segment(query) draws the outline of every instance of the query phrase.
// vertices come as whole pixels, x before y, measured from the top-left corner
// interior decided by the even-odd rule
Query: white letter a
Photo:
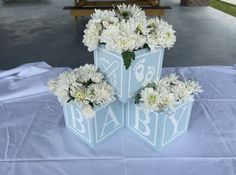
[[[114,123],[114,127],[113,128],[117,127],[120,123],[117,119],[111,107],[109,107],[107,113],[103,126],[102,131],[100,136],[101,138],[104,134],[104,131],[106,127],[112,123]],[[107,119],[110,118],[110,120]]]

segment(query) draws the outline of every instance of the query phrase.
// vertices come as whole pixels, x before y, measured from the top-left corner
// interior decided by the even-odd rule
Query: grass
[[[210,6],[226,13],[236,17],[236,6],[226,3],[222,2],[218,0],[210,0],[209,3]]]

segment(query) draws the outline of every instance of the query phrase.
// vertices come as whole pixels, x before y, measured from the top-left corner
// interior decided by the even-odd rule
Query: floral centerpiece
[[[123,58],[125,68],[128,69],[131,63],[131,61],[135,59],[135,53],[133,52],[144,48],[148,48],[151,52],[155,52],[159,48],[171,48],[174,44],[176,40],[175,33],[171,25],[161,19],[157,18],[152,18],[148,19],[143,10],[139,6],[135,5],[127,5],[123,4],[117,6],[117,11],[113,10],[95,10],[95,13],[91,15],[92,19],[91,18],[85,28],[83,39],[83,43],[87,46],[89,51],[94,51],[100,44],[104,44],[106,50],[115,52],[121,54]]]
[[[99,73],[95,66],[90,64],[86,64],[85,66],[81,66],[69,72],[62,73],[55,79],[49,81],[48,84],[49,89],[52,93],[58,97],[59,102],[63,105],[68,102],[73,101],[77,103],[81,108],[83,117],[89,118],[93,117],[95,113],[94,108],[107,104],[115,100],[115,96],[114,98],[115,93],[114,88],[105,81],[104,76],[100,71]]]
[[[135,101],[129,101],[126,107],[127,128],[145,142],[151,146],[156,150],[160,150],[164,147],[183,134],[188,128],[191,115],[192,107],[194,100],[194,95],[202,92],[201,87],[197,82],[191,80],[183,81],[179,80],[177,75],[172,74],[162,78],[158,81],[149,84],[140,91],[136,97]]]
[[[176,74],[171,74],[167,76],[160,79],[160,80],[153,83],[149,83],[146,87],[141,90],[136,97],[135,103],[145,110],[145,111],[156,112],[163,112],[169,110],[174,110],[176,105],[180,104],[192,99],[194,94],[196,94],[200,92],[202,92],[201,87],[198,82],[192,81],[193,80],[182,81],[177,78],[179,78]]]

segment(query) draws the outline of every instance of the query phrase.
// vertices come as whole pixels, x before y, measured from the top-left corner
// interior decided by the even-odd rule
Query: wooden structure
[[[186,6],[208,6],[209,4],[209,0],[181,0],[181,5]]]
[[[70,15],[75,17],[76,21],[79,16],[87,16],[93,13],[96,8],[103,9],[110,9],[115,7],[116,5],[125,3],[126,4],[136,4],[140,6],[144,10],[147,15],[154,16],[164,16],[165,12],[166,9],[170,9],[170,7],[166,6],[160,6],[160,0],[136,0],[116,1],[96,1],[78,0],[74,0],[74,6],[67,6],[62,9],[66,10],[70,10]]]

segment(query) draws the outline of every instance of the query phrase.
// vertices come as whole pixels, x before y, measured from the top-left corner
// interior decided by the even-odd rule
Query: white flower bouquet
[[[82,115],[87,118],[93,117],[95,113],[94,108],[107,104],[115,100],[115,93],[114,89],[111,85],[107,84],[102,73],[98,72],[97,68],[93,65],[86,64],[85,66],[81,66],[77,68],[70,72],[66,72],[61,74],[55,79],[48,81],[48,87],[51,92],[58,97],[59,101],[62,105],[71,101],[71,100],[77,103],[81,107],[82,111]]]
[[[198,82],[192,81],[193,80],[182,81],[177,78],[179,78],[176,74],[171,74],[167,76],[162,78],[158,81],[149,84],[144,88],[140,91],[140,93],[136,96],[135,103],[139,106],[144,110],[150,112],[164,112],[169,110],[174,111],[177,104],[183,103],[189,100],[193,99],[193,95],[202,92],[201,87]]]
[[[95,13],[91,15],[92,19],[91,18],[85,28],[83,39],[83,43],[87,46],[89,51],[93,51],[97,48],[99,44],[104,44],[106,49],[106,50],[116,52],[122,55],[124,62],[125,68],[128,69],[131,63],[131,61],[135,59],[134,51],[144,48],[149,48],[153,53],[159,48],[172,48],[176,40],[175,32],[169,24],[162,19],[156,18],[147,19],[147,17],[142,9],[136,5],[127,5],[123,4],[117,6],[118,11],[112,10],[95,10]]]

